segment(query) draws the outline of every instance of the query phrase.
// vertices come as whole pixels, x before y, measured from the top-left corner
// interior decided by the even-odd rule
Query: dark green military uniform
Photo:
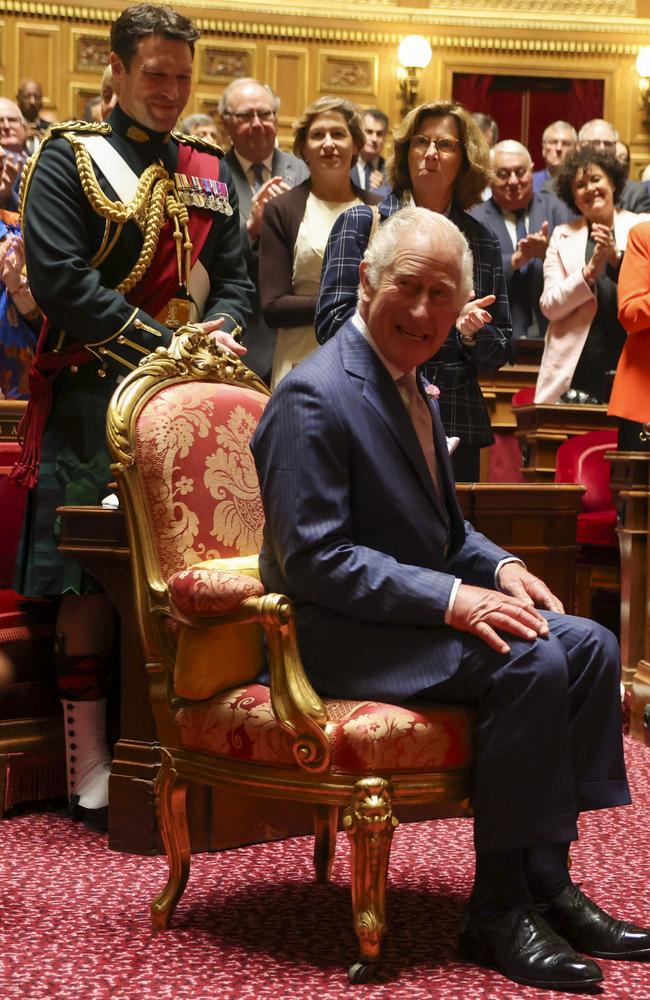
[[[70,560],[61,558],[56,549],[56,506],[102,502],[110,476],[105,444],[105,420],[108,403],[118,378],[136,366],[145,354],[170,341],[171,331],[154,317],[130,304],[115,288],[131,271],[143,247],[142,227],[134,220],[121,226],[108,222],[94,211],[82,187],[71,143],[59,135],[44,144],[30,180],[22,218],[28,274],[33,296],[49,321],[47,350],[62,350],[83,343],[92,353],[88,362],[63,369],[53,381],[53,404],[43,438],[38,486],[30,494],[17,569],[16,589],[31,596],[89,592],[94,586]],[[237,197],[227,165],[220,164],[220,181],[226,183],[232,214],[214,210],[212,224],[199,258],[209,277],[209,292],[203,312],[203,321],[224,317],[223,331],[237,333],[247,325],[252,291],[242,253]],[[180,138],[154,132],[133,121],[117,106],[111,114],[105,137],[139,178],[149,164],[160,162],[172,178],[177,167]],[[93,169],[103,193],[114,203],[118,196],[95,163]],[[90,265],[103,244],[111,250],[96,268]],[[200,151],[221,155],[205,142]]]

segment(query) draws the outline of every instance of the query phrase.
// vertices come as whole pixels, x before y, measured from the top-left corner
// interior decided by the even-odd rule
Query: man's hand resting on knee
[[[501,568],[498,575],[498,585],[501,591],[513,597],[519,598],[527,604],[547,610],[560,613],[565,612],[562,603],[550,590],[543,581],[532,574],[519,562],[506,562]]]
[[[508,644],[498,635],[496,630],[503,631],[530,641],[548,634],[548,624],[541,614],[528,602],[499,592],[469,585],[461,584],[458,589],[453,607],[446,617],[446,621],[451,627],[474,634],[497,652],[507,654],[510,650]]]

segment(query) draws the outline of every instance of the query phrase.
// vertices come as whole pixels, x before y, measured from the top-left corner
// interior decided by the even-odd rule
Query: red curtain
[[[604,102],[604,81],[596,79],[517,77],[502,75],[454,74],[452,92],[453,99],[461,102],[471,111],[482,111],[495,119],[499,127],[499,139],[518,139],[528,148],[535,163],[535,169],[542,169],[541,145],[542,133],[547,125],[558,119],[567,121],[577,129],[592,118],[602,117]]]

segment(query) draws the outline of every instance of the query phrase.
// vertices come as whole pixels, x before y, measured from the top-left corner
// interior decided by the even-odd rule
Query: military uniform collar
[[[138,122],[126,114],[117,103],[110,114],[108,120],[115,132],[138,144],[164,145],[170,140],[170,132],[161,132],[155,131]]]

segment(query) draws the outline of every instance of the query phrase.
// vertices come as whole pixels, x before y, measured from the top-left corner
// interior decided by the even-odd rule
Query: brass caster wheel
[[[351,984],[356,985],[369,983],[373,980],[375,967],[371,964],[358,961],[352,964],[348,970],[348,978]]]

